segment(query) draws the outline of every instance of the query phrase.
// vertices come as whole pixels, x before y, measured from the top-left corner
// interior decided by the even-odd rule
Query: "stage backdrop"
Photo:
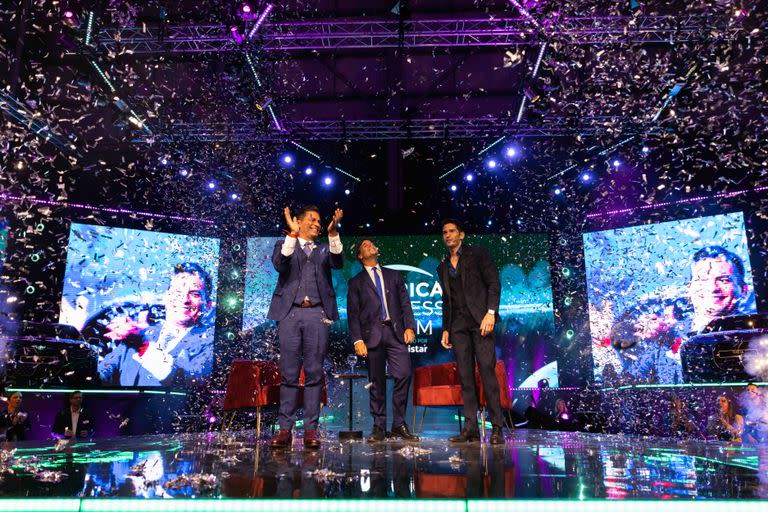
[[[502,290],[500,311],[501,323],[497,330],[497,356],[505,361],[510,387],[534,385],[545,376],[552,388],[558,386],[558,347],[553,343],[554,320],[546,235],[534,234],[468,236],[464,243],[482,245],[488,249],[500,272]],[[435,270],[444,254],[444,245],[439,238],[427,236],[384,236],[372,238],[380,250],[380,264],[401,271],[409,293],[417,324],[416,342],[410,347],[414,366],[419,366],[453,361],[452,352],[441,348],[442,319],[441,315],[442,293]],[[247,267],[242,328],[252,334],[254,358],[265,359],[276,357],[277,343],[275,326],[265,318],[278,275],[271,264],[271,254],[278,238],[261,237],[248,239]],[[347,281],[363,269],[351,251],[359,238],[342,236],[346,262],[343,269],[333,271],[333,282],[337,295],[341,321],[333,323],[326,366],[329,372],[348,371],[346,359],[354,351],[347,330]],[[356,370],[363,373],[365,367],[362,362]],[[339,394],[339,400],[344,401],[344,396]]]
[[[174,362],[174,373],[177,367],[196,378],[208,375],[212,368],[219,248],[219,239],[72,223],[70,234],[59,322],[76,327],[98,351],[98,368],[104,385],[163,385],[177,387],[186,385],[186,378],[170,382],[159,377],[152,383],[137,377],[128,378],[129,367],[142,360],[148,341],[158,341],[173,352],[172,346],[181,348]],[[185,315],[199,316],[192,327],[182,331],[174,331],[172,336],[165,334],[166,312],[171,307],[175,318]],[[126,322],[133,322],[141,332],[115,338],[109,334],[125,327]],[[177,274],[197,275],[202,278],[191,285]]]
[[[743,215],[738,213],[689,219],[583,234],[595,383],[606,385],[628,382],[646,382],[664,384],[682,383],[681,346],[712,317],[756,312],[752,274]],[[717,259],[741,262],[744,270],[743,282],[746,290],[731,291],[740,288],[732,263],[726,263],[722,270],[711,266],[712,259],[693,277],[692,271],[695,255],[702,250],[696,259],[707,253]]]

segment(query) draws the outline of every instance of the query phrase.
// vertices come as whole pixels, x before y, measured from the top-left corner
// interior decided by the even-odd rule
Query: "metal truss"
[[[676,16],[600,17],[560,18],[553,27],[536,29],[524,18],[427,19],[405,21],[401,27],[399,20],[326,20],[285,22],[265,24],[253,40],[243,44],[264,51],[292,51],[358,49],[505,46],[524,44],[538,44],[546,40],[562,40],[572,44],[598,44],[677,43],[716,38],[733,39],[741,29],[739,22],[728,16],[682,15]],[[181,26],[109,28],[101,29],[94,38],[95,45],[109,51],[133,54],[230,52],[242,49],[243,45],[235,43],[230,36],[229,27],[224,25],[186,25]]]
[[[200,123],[177,123],[154,130],[153,137],[140,132],[134,132],[133,142],[165,143],[172,142],[282,142],[289,140],[326,141],[416,139],[473,139],[497,136],[537,137],[593,136],[611,129],[627,132],[626,123],[615,117],[555,118],[544,118],[539,124],[515,123],[512,118],[480,118],[392,120],[314,120],[298,121],[282,120],[284,131],[277,131],[260,122],[243,122],[210,124]]]

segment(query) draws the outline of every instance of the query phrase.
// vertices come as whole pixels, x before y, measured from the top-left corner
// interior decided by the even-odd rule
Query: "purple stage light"
[[[292,155],[287,154],[282,157],[282,162],[287,165],[290,165],[292,162],[293,164],[293,159]]]
[[[234,201],[234,200],[238,200],[239,198],[238,194],[234,193],[233,192],[230,196],[230,199]]]
[[[650,152],[650,148],[647,146],[643,146],[642,148],[642,152],[645,154],[649,153]]]
[[[487,162],[487,166],[489,169],[493,169],[497,167],[497,163],[496,160],[492,159]]]
[[[457,186],[454,184],[455,185],[451,185],[450,188],[451,191],[454,192],[457,190]]]
[[[313,170],[312,167],[307,167],[304,172],[307,175],[311,175],[313,174]]]
[[[181,169],[179,172],[182,177],[187,177],[189,175],[189,171],[186,169]]]
[[[554,194],[557,195],[561,195],[562,193],[562,189],[558,187],[554,189]]]
[[[207,184],[208,189],[213,190],[217,187],[216,186],[215,182],[211,181]]]
[[[271,4],[267,4],[263,12],[259,16],[251,29],[248,34],[248,39],[252,39],[256,32],[265,21],[273,9],[275,7]]]
[[[331,177],[326,177],[324,180],[324,184],[327,186],[329,186],[331,185],[333,181]]]
[[[616,169],[617,168],[620,166],[620,161],[616,159],[614,160],[613,161],[613,165]]]
[[[514,147],[511,147],[507,148],[505,153],[507,157],[511,158],[515,156],[516,156],[517,152],[515,148]]]
[[[66,19],[72,19],[74,15],[73,11],[69,10],[65,10],[63,14]]]
[[[350,195],[351,191],[349,189],[345,189],[344,191],[345,195]]]
[[[239,31],[238,27],[234,25],[230,27],[230,34],[233,41],[238,44],[242,43],[244,39],[243,35],[239,33]]]
[[[251,12],[251,8],[249,4],[245,3],[242,6],[242,12],[247,14]]]
[[[465,175],[465,180],[469,182],[472,182],[474,179],[474,175],[471,173],[469,173]]]
[[[588,171],[587,173],[586,171],[581,174],[581,181],[585,183],[589,183],[591,181],[592,177],[592,176]]]

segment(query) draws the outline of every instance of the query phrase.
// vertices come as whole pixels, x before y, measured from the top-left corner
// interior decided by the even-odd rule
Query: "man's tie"
[[[375,283],[379,296],[381,303],[382,320],[386,320],[387,316],[384,298],[382,282],[379,276],[379,271],[378,267],[374,267],[373,270]]]
[[[303,249],[303,250],[307,257],[311,257],[310,256],[312,252],[312,244],[309,242],[308,242],[304,244]]]

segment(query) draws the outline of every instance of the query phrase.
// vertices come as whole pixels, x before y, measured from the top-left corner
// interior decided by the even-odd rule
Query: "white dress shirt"
[[[295,238],[287,235],[281,249],[281,254],[287,257],[292,255],[296,247],[298,241],[302,250],[306,243],[311,243],[313,248],[317,245],[315,242],[311,242],[298,237]],[[328,236],[329,245],[329,249],[332,254],[341,254],[343,250],[343,245],[340,239],[340,235]]]

